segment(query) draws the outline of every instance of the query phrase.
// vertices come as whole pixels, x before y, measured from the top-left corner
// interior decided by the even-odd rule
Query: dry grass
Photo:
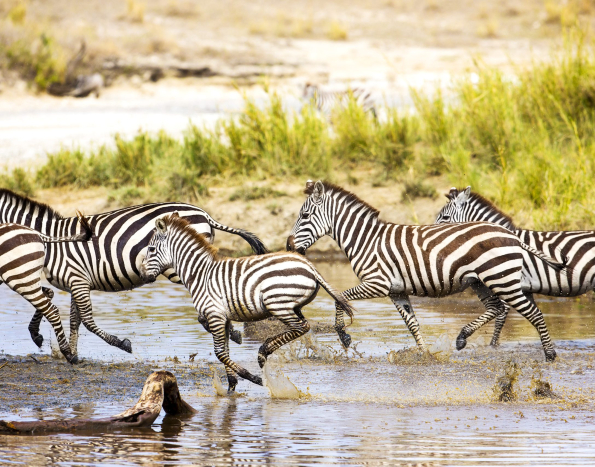
[[[348,39],[348,31],[345,25],[337,21],[332,21],[328,26],[326,32],[326,37],[331,40],[336,41],[343,41]]]
[[[127,0],[127,10],[125,14],[120,17],[123,19],[133,23],[144,23],[145,9],[145,4],[141,2],[134,0]]]

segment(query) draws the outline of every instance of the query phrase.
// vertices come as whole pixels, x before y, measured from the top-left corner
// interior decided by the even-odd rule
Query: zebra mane
[[[482,206],[486,206],[493,211],[497,212],[501,217],[505,219],[507,223],[509,223],[512,229],[517,229],[511,216],[503,212],[493,203],[481,195],[475,192],[472,192],[469,197],[470,202],[475,202],[481,204]],[[463,191],[464,189],[459,191],[459,192]]]
[[[345,201],[349,202],[353,202],[363,206],[372,212],[372,214],[377,218],[379,214],[379,210],[375,208],[363,200],[353,193],[339,186],[327,181],[321,181],[324,187],[326,192],[330,191],[331,192],[340,193]],[[305,188],[304,193],[308,196],[312,194],[315,186],[314,182]]]
[[[218,249],[212,245],[204,236],[192,228],[190,223],[186,219],[177,216],[173,218],[171,215],[163,218],[166,226],[171,227],[189,236],[215,260],[218,259]]]
[[[3,197],[9,197],[13,202],[31,206],[38,209],[41,218],[46,214],[51,218],[58,219],[65,219],[62,215],[48,205],[31,199],[25,196],[20,195],[8,189],[0,188],[0,199]]]

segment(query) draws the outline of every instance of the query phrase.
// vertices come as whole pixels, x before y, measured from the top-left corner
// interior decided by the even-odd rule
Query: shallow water
[[[134,355],[110,347],[83,329],[79,343],[80,356],[94,364],[117,361],[125,365],[147,362],[154,368],[167,368],[176,373],[183,396],[199,413],[184,421],[161,416],[151,429],[95,435],[87,434],[22,437],[0,437],[0,462],[30,465],[52,463],[91,465],[106,462],[119,465],[256,464],[371,464],[476,465],[480,463],[550,465],[587,464],[595,461],[594,418],[595,303],[589,296],[577,300],[537,297],[560,357],[556,364],[545,364],[537,333],[521,316],[511,314],[502,334],[502,346],[496,350],[487,347],[493,326],[487,326],[470,339],[468,349],[441,356],[436,364],[416,365],[389,364],[386,354],[415,344],[389,300],[358,301],[356,319],[349,329],[358,352],[344,356],[334,333],[316,334],[315,342],[326,346],[330,358],[273,358],[270,365],[283,371],[306,397],[299,400],[273,400],[265,389],[240,380],[238,398],[217,397],[209,376],[213,369],[223,376],[223,369],[212,353],[212,340],[196,322],[196,313],[184,288],[163,281],[123,294],[93,293],[95,321],[106,331],[132,339]],[[75,385],[83,366],[73,369],[61,362],[55,371],[68,373],[67,384],[47,386],[48,394],[63,396],[49,406],[35,393],[23,398],[22,408],[15,411],[0,402],[0,419],[31,419],[82,416],[87,417],[113,415],[132,405],[143,387],[116,397],[89,386],[89,398],[81,402],[68,397],[69,384]],[[481,304],[471,295],[466,294],[439,300],[411,299],[426,340],[430,345],[445,333],[453,339],[463,325],[481,313]],[[0,287],[3,310],[0,314],[0,351],[10,355],[39,355],[29,336],[26,326],[32,314],[18,296],[5,287]],[[514,403],[494,402],[492,387],[509,359],[519,362],[523,371],[518,388],[519,400]],[[328,281],[342,290],[358,283],[347,264],[318,263],[318,268]],[[256,361],[259,342],[245,338],[242,346],[231,344],[231,357],[252,372],[261,374]],[[332,323],[334,305],[323,292],[305,311],[306,318],[322,323]],[[531,398],[531,376],[549,381],[561,399],[541,401]],[[18,362],[0,370],[0,387],[17,380]],[[54,302],[62,309],[65,328],[68,324],[68,295],[57,292]],[[50,325],[44,323],[41,330],[46,339],[42,353],[49,354]],[[108,384],[118,387],[118,380],[106,376]],[[197,352],[193,364],[188,357]]]

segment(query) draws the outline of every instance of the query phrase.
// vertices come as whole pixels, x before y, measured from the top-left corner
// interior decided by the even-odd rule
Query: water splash
[[[496,399],[502,402],[511,402],[516,401],[518,397],[516,391],[515,387],[518,383],[518,379],[521,374],[521,369],[519,365],[509,360],[505,369],[505,373],[503,376],[499,377],[493,389],[494,395]]]
[[[217,396],[221,397],[225,397],[227,396],[227,392],[223,386],[223,385],[216,371],[213,371],[212,382]]]
[[[429,348],[429,352],[432,354],[440,354],[444,356],[449,355],[452,351],[454,347],[454,339],[447,334],[449,333],[442,333],[437,339]]]
[[[389,363],[399,365],[425,365],[437,363],[438,359],[434,355],[427,351],[422,351],[416,347],[409,347],[397,351],[393,350],[389,352],[387,356]]]
[[[272,398],[283,399],[300,399],[301,394],[297,387],[290,381],[288,377],[283,374],[281,370],[277,369],[276,373],[271,371],[269,363],[266,363],[263,369],[263,384],[269,391]]]

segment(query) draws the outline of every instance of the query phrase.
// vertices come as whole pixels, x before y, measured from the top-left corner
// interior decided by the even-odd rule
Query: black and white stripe
[[[523,249],[517,237],[505,228],[486,222],[463,224],[416,226],[397,225],[380,220],[378,211],[351,193],[331,183],[309,181],[306,185],[306,192],[309,196],[301,208],[299,217],[287,241],[287,248],[302,253],[322,236],[330,235],[347,256],[361,284],[342,293],[347,300],[366,299],[389,296],[397,308],[420,348],[426,348],[418,326],[408,295],[440,297],[460,292],[473,284],[480,284],[481,292],[487,298],[499,299],[515,309],[532,323],[539,333],[547,360],[554,360],[556,355],[541,312],[523,293],[521,288]],[[337,305],[336,329],[345,346],[349,345],[350,337],[345,333],[342,309]],[[463,348],[468,336],[463,333],[457,339],[457,347]],[[552,266],[563,267],[553,261]]]
[[[353,88],[343,91],[334,91],[322,90],[318,85],[307,83],[305,84],[302,97],[313,105],[322,113],[329,116],[336,107],[341,106],[346,107],[351,99],[354,99],[356,103],[364,109],[364,111],[369,112],[376,118],[377,114],[375,102],[371,93],[362,88]]]
[[[130,341],[108,334],[96,325],[93,318],[90,290],[113,292],[132,289],[144,284],[140,277],[139,269],[152,233],[155,220],[165,215],[177,212],[189,222],[196,231],[204,234],[213,242],[215,229],[239,235],[247,241],[256,253],[263,253],[267,250],[260,240],[252,233],[228,227],[212,219],[210,215],[200,208],[185,203],[154,203],[129,207],[87,217],[95,235],[91,242],[50,244],[46,247],[45,273],[47,281],[60,289],[71,293],[70,343],[73,355],[77,354],[78,333],[81,322],[91,331],[107,342],[128,352],[132,351]],[[76,217],[64,218],[48,206],[18,195],[8,190],[0,190],[0,222],[10,222],[30,227],[46,235],[55,236],[71,235],[80,231]],[[38,331],[42,313],[36,313],[29,328]],[[164,272],[172,282],[179,283],[179,278],[172,269]]]
[[[557,271],[546,266],[530,254],[523,254],[523,291],[531,300],[534,293],[552,296],[577,296],[595,289],[595,231],[557,231],[547,232],[526,230],[517,228],[510,217],[502,212],[489,201],[477,193],[472,193],[469,186],[464,191],[452,188],[446,196],[449,200],[437,216],[436,223],[444,223],[486,221],[500,225],[512,232],[523,242],[553,258],[567,263],[567,270]],[[498,309],[492,341],[492,345],[498,345],[501,330],[505,322],[508,309],[503,303],[494,304]],[[477,328],[489,321],[493,313],[488,310],[486,316],[469,325],[473,328]]]
[[[11,223],[0,224],[0,284],[4,283],[30,303],[41,316],[45,316],[53,328],[61,351],[69,362],[76,363],[77,359],[72,353],[64,333],[58,309],[51,301],[53,291],[41,286],[41,277],[45,262],[47,245],[52,243],[73,242],[83,242],[88,240],[92,233],[85,219],[81,216],[81,223],[84,232],[79,235],[57,238],[49,237],[41,234],[30,228]],[[31,337],[40,348],[43,340],[36,330],[30,328]]]
[[[258,351],[258,362],[262,369],[268,356],[280,347],[308,332],[310,327],[302,312],[302,308],[313,300],[321,285],[352,317],[353,313],[351,306],[327,284],[311,263],[304,258],[292,253],[277,253],[241,258],[220,258],[204,237],[192,230],[188,223],[174,214],[156,221],[156,230],[149,244],[148,251],[141,268],[143,279],[148,282],[152,281],[167,268],[175,269],[192,297],[194,305],[198,312],[198,320],[213,337],[216,357],[226,366],[230,392],[234,390],[237,383],[236,374],[256,384],[262,385],[262,380],[231,360],[228,345],[229,328],[232,320],[241,322],[262,320],[273,315],[289,328],[276,336],[268,338]]]

